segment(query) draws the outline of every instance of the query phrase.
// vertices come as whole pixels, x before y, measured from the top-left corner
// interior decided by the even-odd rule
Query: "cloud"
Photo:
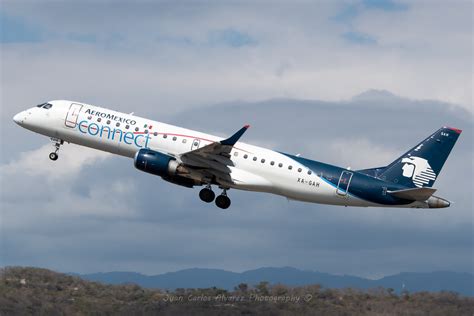
[[[88,33],[90,34],[78,33],[71,33],[67,35],[67,39],[73,41],[81,42],[86,43],[96,43],[97,41],[97,36],[94,34]]]
[[[1,174],[5,177],[21,174],[27,177],[41,177],[46,181],[50,182],[69,177],[75,178],[82,169],[102,161],[110,157],[110,154],[95,150],[90,148],[78,146],[73,144],[70,145],[66,144],[59,153],[61,157],[56,163],[51,164],[47,155],[55,149],[52,145],[45,145],[36,150],[24,152],[21,153],[19,158],[0,167]],[[68,149],[63,149],[66,145]]]
[[[408,5],[399,1],[383,0],[364,0],[360,1],[342,2],[338,11],[336,15],[332,17],[332,19],[339,22],[344,23],[350,26],[353,22],[355,18],[367,11],[374,11],[378,12],[382,11],[386,11],[387,13],[401,11],[405,11],[409,9]]]
[[[353,99],[339,102],[303,101],[284,99],[261,102],[236,102],[200,108],[173,116],[167,122],[225,136],[235,132],[243,122],[253,125],[244,137],[249,144],[260,143],[275,149],[291,153],[300,152],[303,156],[356,169],[385,165],[446,121],[465,130],[436,182],[439,195],[456,201],[448,210],[427,210],[364,208],[345,208],[289,201],[280,196],[231,190],[232,206],[229,211],[221,211],[212,204],[202,203],[197,197],[198,189],[187,189],[164,182],[159,178],[136,170],[131,159],[108,155],[67,144],[62,147],[60,160],[53,163],[46,158],[51,147],[45,146],[29,152],[13,154],[1,168],[2,190],[2,264],[38,265],[65,271],[89,272],[119,270],[132,270],[151,274],[198,266],[240,271],[261,266],[292,266],[335,273],[347,273],[373,277],[401,271],[455,270],[471,271],[472,227],[472,201],[465,193],[472,185],[472,152],[472,123],[467,118],[464,111],[439,102],[410,100],[386,92],[372,91]],[[210,112],[213,118],[212,128],[203,126],[209,119]]]
[[[395,11],[406,10],[408,9],[408,5],[399,1],[387,0],[363,0],[363,5],[368,8],[374,9],[378,9],[388,11]]]
[[[387,165],[402,153],[400,153],[393,149],[387,148],[387,145],[375,144],[370,141],[371,140],[348,137],[344,139],[332,139],[328,148],[331,152],[331,157],[341,157],[342,166],[349,166],[353,169],[362,169],[368,166],[375,167],[382,162],[386,162],[382,165]]]
[[[212,44],[224,44],[233,47],[251,46],[257,44],[256,40],[251,37],[247,34],[233,29],[226,29],[226,30],[211,32],[209,42]]]
[[[471,44],[470,11],[461,3],[448,7],[432,6],[416,3],[403,10],[395,10],[399,2],[386,1],[377,6],[387,9],[374,9],[375,2],[357,2],[357,13],[348,25],[330,18],[345,8],[341,3],[323,2],[293,6],[281,3],[270,8],[262,4],[222,5],[199,4],[179,5],[144,3],[140,5],[122,2],[110,7],[107,3],[55,2],[38,3],[26,2],[7,2],[3,9],[8,15],[17,16],[45,34],[41,42],[2,44],[4,100],[8,113],[44,99],[75,99],[112,106],[131,111],[134,104],[155,104],[143,114],[164,115],[199,106],[235,100],[255,101],[278,97],[305,99],[342,100],[371,88],[386,89],[411,98],[444,100],[462,106],[472,112]],[[20,93],[26,89],[28,94]]]
[[[371,36],[370,35],[358,32],[347,32],[343,34],[342,33],[342,37],[348,41],[356,44],[367,45],[372,45],[377,43],[377,40]]]
[[[68,218],[85,215],[103,217],[114,217],[129,216],[130,210],[123,203],[123,199],[132,200],[134,188],[125,185],[123,176],[116,180],[112,177],[100,184],[86,172],[90,168],[101,168],[112,155],[91,149],[71,144],[64,144],[60,151],[60,159],[55,162],[49,160],[48,155],[52,148],[46,145],[34,150],[21,153],[18,158],[0,166],[0,177],[2,181],[2,193],[1,206],[3,218],[2,223],[7,231],[38,224],[43,222],[45,218]],[[97,201],[111,195],[119,198],[109,200],[99,207]]]
[[[30,41],[19,35],[1,45],[1,157],[1,264],[39,265],[66,271],[86,272],[122,270],[156,273],[196,266],[241,270],[263,266],[291,266],[322,271],[376,276],[406,270],[449,270],[472,271],[472,200],[466,192],[472,192],[472,36],[469,3],[427,5],[423,2],[357,2],[289,4],[189,4],[109,2],[3,2],[2,13],[20,22],[2,24],[12,34],[19,34],[24,24],[40,33],[38,40]],[[448,210],[351,209],[286,201],[283,197],[231,190],[232,210],[223,212],[198,200],[198,190],[181,188],[134,169],[132,160],[106,155],[66,144],[57,163],[48,161],[48,139],[19,128],[11,119],[18,111],[50,99],[70,99],[91,103],[219,135],[228,136],[246,123],[253,127],[244,135],[247,142],[355,169],[382,166],[441,126],[450,125],[465,130],[436,182],[439,195],[455,201]],[[364,46],[344,38],[345,33],[377,40]]]

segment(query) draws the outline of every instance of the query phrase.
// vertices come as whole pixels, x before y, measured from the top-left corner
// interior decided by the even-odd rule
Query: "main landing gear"
[[[229,198],[226,193],[226,190],[224,189],[221,195],[220,195],[216,198],[215,203],[218,207],[222,209],[226,209],[231,205],[231,201]]]
[[[214,193],[210,185],[208,185],[200,191],[199,196],[201,200],[207,203],[211,203],[215,198],[215,202],[216,206],[222,209],[228,209],[231,204],[231,202],[228,196],[227,197],[226,189],[224,189],[221,195],[220,195],[216,198]]]
[[[211,203],[215,198],[215,194],[212,190],[209,184],[207,187],[202,189],[199,194],[200,199],[205,202],[207,203]]]
[[[50,159],[54,161],[56,161],[57,160],[59,156],[58,157],[58,152],[60,148],[60,146],[64,144],[64,141],[59,139],[51,138],[51,140],[56,143],[54,143],[55,151],[50,153],[49,156]]]

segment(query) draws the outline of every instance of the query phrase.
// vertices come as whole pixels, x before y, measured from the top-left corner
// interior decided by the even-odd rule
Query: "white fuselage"
[[[62,101],[51,101],[52,107],[48,109],[35,107],[15,115],[14,121],[26,128],[49,137],[131,158],[142,148],[147,148],[176,157],[190,151],[222,140],[222,138],[192,130],[171,125],[124,113],[114,111],[82,103]],[[327,204],[359,206],[377,206],[378,204],[363,200],[349,194],[342,196],[336,193],[336,188],[317,174],[298,162],[285,155],[275,151],[251,145],[241,142],[237,142],[230,153],[233,166],[229,166],[232,180],[220,186],[226,189],[230,188],[271,193],[284,196],[290,199]]]

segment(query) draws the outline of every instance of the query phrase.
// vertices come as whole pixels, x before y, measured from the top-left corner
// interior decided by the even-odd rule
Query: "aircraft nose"
[[[13,121],[17,124],[20,125],[20,126],[24,124],[24,122],[26,119],[26,111],[23,111],[18,113],[13,117]]]

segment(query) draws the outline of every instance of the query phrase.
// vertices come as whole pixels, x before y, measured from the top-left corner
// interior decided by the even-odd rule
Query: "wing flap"
[[[430,188],[415,188],[413,189],[407,189],[392,191],[386,191],[393,196],[404,199],[408,200],[419,201],[425,201],[429,198],[435,193],[436,189]]]
[[[214,169],[224,173],[229,173],[230,170],[227,165],[221,163],[217,161],[204,158],[205,157],[197,156],[193,156],[189,157],[182,157],[182,161],[185,165],[189,165],[193,167],[198,167],[203,168]]]

